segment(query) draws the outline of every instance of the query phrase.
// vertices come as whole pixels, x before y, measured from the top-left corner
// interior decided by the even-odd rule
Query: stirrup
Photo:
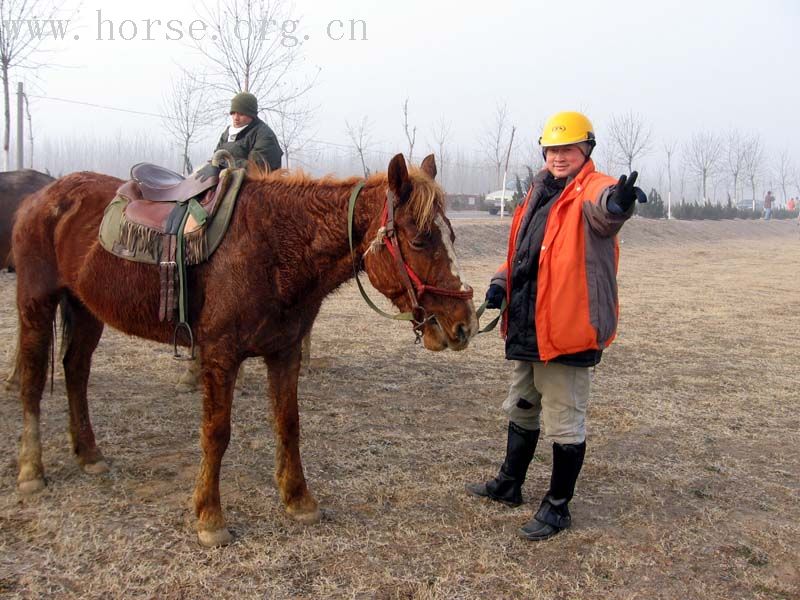
[[[193,334],[191,327],[186,322],[182,322],[177,324],[174,330],[172,340],[174,353],[173,354],[173,358],[180,361],[190,361],[195,360],[195,346]],[[188,356],[180,352],[178,348],[178,334],[181,329],[184,329],[187,333],[189,340],[190,351]]]

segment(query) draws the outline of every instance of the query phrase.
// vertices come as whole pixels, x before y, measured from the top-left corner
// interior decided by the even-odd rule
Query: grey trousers
[[[586,439],[585,420],[590,387],[590,377],[589,368],[568,366],[556,363],[513,361],[514,365],[508,395],[502,406],[512,422],[525,429],[531,430],[540,429],[543,420],[544,433],[555,442],[562,444],[580,444]]]

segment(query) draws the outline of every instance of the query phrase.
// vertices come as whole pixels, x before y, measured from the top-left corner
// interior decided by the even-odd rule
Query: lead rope
[[[479,330],[475,335],[479,335],[494,330],[496,326],[501,319],[507,308],[507,302],[505,298],[501,305],[499,314],[483,329]],[[479,320],[487,308],[488,300],[485,300],[476,311],[477,318]]]

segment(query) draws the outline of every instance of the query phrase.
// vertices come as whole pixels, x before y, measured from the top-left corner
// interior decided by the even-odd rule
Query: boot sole
[[[566,528],[562,529],[555,529],[553,532],[546,535],[532,535],[521,528],[517,530],[517,536],[529,541],[544,541],[552,538],[556,536],[560,533],[566,530]]]

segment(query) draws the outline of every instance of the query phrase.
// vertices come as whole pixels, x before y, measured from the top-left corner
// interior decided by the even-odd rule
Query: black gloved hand
[[[221,168],[213,166],[210,162],[194,173],[193,177],[200,180],[201,182],[205,182],[209,178],[218,176],[220,172]]]
[[[491,284],[486,293],[487,308],[492,309],[497,309],[501,308],[503,302],[506,298],[506,291],[500,284]]]
[[[609,208],[614,212],[613,207],[618,208],[620,213],[626,213],[637,199],[642,203],[647,201],[646,196],[642,190],[634,185],[638,175],[638,171],[632,171],[630,176],[622,175],[615,186],[611,190],[608,200]]]

